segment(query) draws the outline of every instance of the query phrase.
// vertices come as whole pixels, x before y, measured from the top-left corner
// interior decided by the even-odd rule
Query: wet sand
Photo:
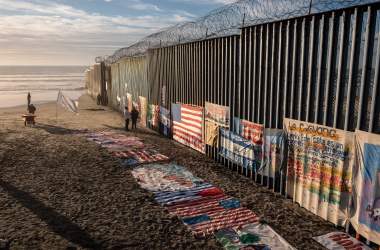
[[[96,144],[74,134],[78,129],[103,130],[119,130],[122,134],[123,120],[119,114],[106,107],[99,107],[86,95],[80,99],[80,114],[76,115],[59,108],[56,120],[56,104],[45,104],[37,106],[37,125],[33,128],[25,128],[20,118],[25,108],[0,109],[0,239],[9,244],[11,249],[182,249],[221,249],[220,245],[211,237],[204,239],[195,239],[179,219],[171,216],[155,202],[151,193],[140,188],[133,178],[130,169],[120,167],[118,160]],[[251,209],[295,247],[299,249],[324,249],[310,238],[336,230],[334,226],[279,195],[275,194],[263,187],[196,152],[148,130],[140,128],[136,131],[127,133],[140,137],[145,141],[159,147],[160,152],[172,157],[174,161],[184,166],[194,174],[221,188],[229,195],[241,199],[243,205]]]

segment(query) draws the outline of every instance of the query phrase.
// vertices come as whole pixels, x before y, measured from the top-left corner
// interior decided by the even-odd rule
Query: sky
[[[177,23],[193,20],[227,3],[233,2],[233,0],[0,0],[0,65],[93,65],[95,56],[112,55],[115,50],[132,44],[145,36]]]

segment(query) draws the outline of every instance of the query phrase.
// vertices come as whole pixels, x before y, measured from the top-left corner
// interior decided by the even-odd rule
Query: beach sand
[[[83,95],[80,100],[80,114],[76,115],[59,108],[56,120],[56,105],[52,103],[37,106],[37,124],[34,128],[24,127],[21,116],[26,107],[0,109],[0,239],[9,244],[11,249],[80,249],[84,248],[115,249],[220,249],[220,245],[211,237],[204,239],[195,239],[178,218],[171,216],[155,202],[151,193],[140,188],[133,178],[130,169],[120,167],[118,160],[96,144],[71,133],[79,129],[102,130],[121,130],[124,124],[121,115],[106,107],[96,106],[91,98]],[[337,230],[333,225],[314,215],[283,197],[257,185],[249,179],[240,175],[196,152],[148,130],[139,128],[137,132],[129,132],[158,147],[160,151],[188,169],[195,175],[223,189],[227,194],[240,199],[244,205],[251,209],[295,247],[299,249],[324,249],[310,238]]]

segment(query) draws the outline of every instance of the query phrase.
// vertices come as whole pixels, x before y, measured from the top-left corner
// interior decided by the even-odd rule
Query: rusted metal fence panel
[[[125,58],[111,65],[111,74],[112,81],[110,95],[110,106],[119,111],[123,111],[127,101],[127,93],[131,94],[134,102],[138,103],[139,99],[139,96],[148,97],[149,93],[148,77],[147,72],[148,66],[147,61],[145,56],[141,57]]]

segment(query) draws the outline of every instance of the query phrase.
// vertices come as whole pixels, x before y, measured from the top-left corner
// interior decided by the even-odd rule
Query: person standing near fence
[[[127,106],[126,105],[124,113],[125,121],[125,130],[128,131],[129,131],[129,122],[131,118],[131,113],[129,111]]]
[[[132,129],[136,129],[137,127],[137,122],[139,114],[138,110],[134,107],[133,108],[131,113],[132,121]]]

